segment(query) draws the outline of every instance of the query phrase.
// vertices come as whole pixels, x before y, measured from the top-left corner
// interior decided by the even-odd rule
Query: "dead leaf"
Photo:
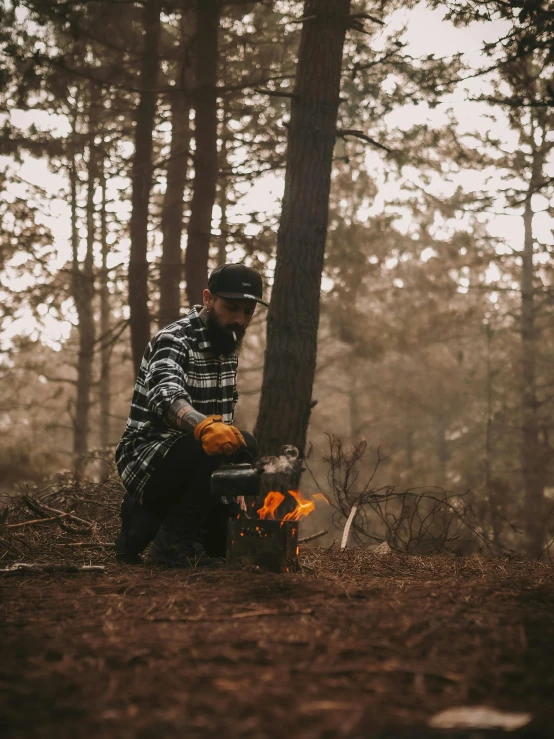
[[[444,710],[431,718],[428,723],[432,728],[443,729],[502,729],[508,731],[514,731],[528,724],[532,719],[532,715],[527,713],[510,713],[501,711],[485,706],[466,707],[462,706]]]

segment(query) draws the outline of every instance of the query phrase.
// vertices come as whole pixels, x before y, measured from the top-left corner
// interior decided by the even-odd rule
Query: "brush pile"
[[[0,514],[0,563],[5,566],[14,561],[23,561],[37,563],[62,560],[68,563],[90,560],[102,563],[113,558],[113,543],[119,527],[119,509],[124,491],[119,479],[115,475],[100,483],[82,482],[63,478],[41,489],[28,488],[20,495],[12,497]]]

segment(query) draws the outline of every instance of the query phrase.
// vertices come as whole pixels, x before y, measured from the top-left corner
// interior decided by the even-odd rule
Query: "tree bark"
[[[282,444],[292,444],[304,453],[312,403],[312,390],[315,371],[320,305],[320,289],[327,231],[331,172],[339,99],[343,45],[349,16],[350,0],[306,0],[303,12],[304,22],[301,37],[295,89],[291,107],[284,197],[278,238],[275,277],[268,317],[268,333],[261,398],[256,433],[262,454],[276,454]]]
[[[110,296],[108,282],[108,263],[109,246],[107,240],[107,201],[105,167],[105,163],[103,161],[100,175],[102,196],[100,234],[102,262],[101,271],[100,298],[100,333],[101,337],[100,356],[101,367],[100,372],[100,443],[101,449],[106,450],[110,442],[110,402],[111,380],[110,364],[111,344],[109,335],[110,329]]]
[[[521,410],[522,416],[521,461],[524,491],[525,523],[525,532],[527,552],[532,557],[539,556],[544,545],[545,527],[544,504],[544,485],[542,471],[536,381],[536,360],[537,342],[535,321],[534,270],[533,256],[534,249],[532,196],[542,178],[543,160],[542,153],[538,150],[534,152],[532,172],[524,206],[524,246],[522,255],[520,336],[521,340]]]
[[[152,154],[157,95],[156,91],[159,63],[160,7],[159,0],[146,0],[143,19],[144,29],[144,46],[142,54],[140,82],[141,91],[136,113],[135,142],[135,151],[132,168],[132,207],[130,225],[130,238],[131,242],[128,278],[129,290],[131,345],[134,370],[138,372],[144,350],[150,338],[150,315],[148,303],[148,264],[147,260],[149,204],[153,170]]]
[[[190,306],[202,302],[202,291],[207,285],[209,252],[211,233],[212,212],[215,200],[218,167],[217,144],[217,93],[216,88],[218,52],[218,32],[221,1],[217,0],[197,0],[197,30],[194,53],[194,67],[195,87],[193,95],[193,103],[195,111],[195,129],[194,182],[191,209],[187,232],[187,246],[185,258],[186,295]]]
[[[171,93],[171,110],[172,132],[169,163],[167,169],[167,183],[162,214],[162,224],[163,240],[160,279],[160,295],[159,328],[179,320],[181,303],[180,284],[183,274],[183,267],[181,241],[183,222],[183,200],[186,183],[191,134],[190,127],[191,70],[188,58],[187,39],[183,28],[181,40],[183,47],[183,61],[178,72],[176,83]]]
[[[98,111],[99,101],[97,89],[92,85],[89,103],[86,223],[87,227],[86,252],[82,266],[80,267],[78,253],[79,241],[77,227],[77,173],[74,161],[71,166],[72,247],[73,255],[72,280],[72,291],[78,318],[79,345],[77,367],[76,402],[74,419],[73,456],[76,471],[80,459],[88,453],[89,414],[95,339],[95,327],[93,301],[95,291],[93,266],[94,261],[95,226],[94,219],[95,213],[94,198],[98,175],[98,164],[94,138],[98,122]]]

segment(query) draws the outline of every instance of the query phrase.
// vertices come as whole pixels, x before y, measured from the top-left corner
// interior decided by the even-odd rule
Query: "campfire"
[[[228,527],[227,561],[230,566],[248,566],[278,572],[290,572],[298,570],[298,521],[314,512],[317,499],[326,501],[325,496],[318,493],[310,499],[306,498],[297,490],[289,490],[287,494],[277,491],[268,492],[261,507],[256,512],[258,517],[249,519],[239,518],[230,520]]]

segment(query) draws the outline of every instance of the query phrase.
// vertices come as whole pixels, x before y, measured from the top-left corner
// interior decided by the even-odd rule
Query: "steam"
[[[282,447],[280,456],[270,456],[264,457],[259,461],[259,465],[262,471],[267,474],[290,473],[296,469],[299,452],[295,446],[290,445]]]

